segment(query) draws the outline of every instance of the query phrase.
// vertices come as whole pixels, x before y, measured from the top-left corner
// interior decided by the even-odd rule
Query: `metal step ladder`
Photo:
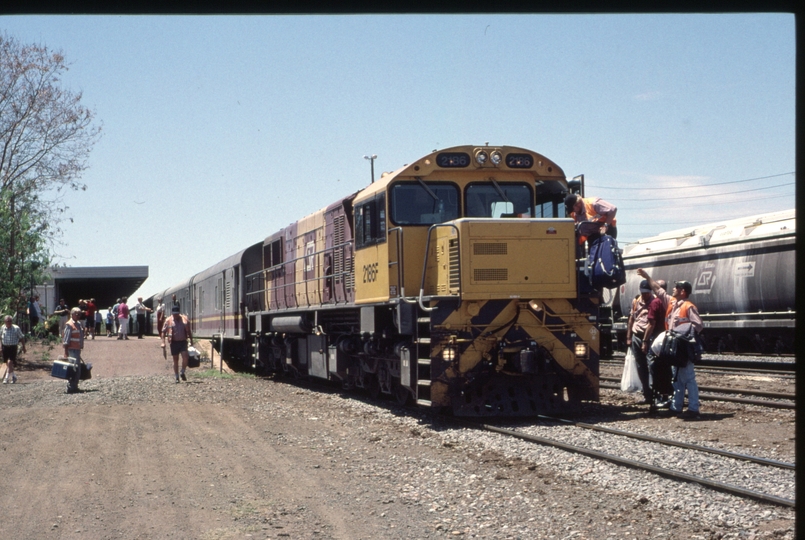
[[[417,317],[417,336],[415,340],[415,347],[417,366],[417,388],[416,401],[419,406],[427,407],[431,407],[431,365],[430,352],[431,348],[430,327],[430,316]]]

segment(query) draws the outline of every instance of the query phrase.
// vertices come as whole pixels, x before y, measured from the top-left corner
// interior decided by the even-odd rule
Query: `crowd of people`
[[[695,342],[703,327],[701,318],[696,307],[689,299],[693,287],[689,281],[675,281],[671,295],[667,294],[667,285],[664,280],[655,280],[642,268],[636,272],[643,278],[639,286],[639,294],[633,299],[627,324],[626,343],[634,356],[643,391],[643,404],[648,405],[650,414],[665,413],[689,419],[700,419],[700,406],[694,365],[697,359],[695,354],[686,354],[670,358],[662,346],[673,336],[681,336],[686,340]],[[688,400],[687,410],[683,411],[686,392]]]
[[[143,298],[139,296],[135,305],[129,309],[127,296],[119,298],[114,306],[109,307],[105,320],[107,337],[116,336],[118,340],[128,340],[128,329],[131,313],[136,317],[138,339],[143,339],[147,313],[156,312],[158,329],[163,350],[169,349],[173,359],[175,382],[186,381],[186,371],[189,360],[189,348],[194,343],[188,317],[180,313],[179,303],[173,295],[170,316],[166,318],[166,308],[160,296],[155,310],[143,304]],[[59,333],[64,352],[62,360],[71,364],[67,382],[67,393],[76,393],[83,370],[88,369],[81,357],[85,339],[94,340],[96,335],[101,335],[101,328],[104,321],[94,299],[81,299],[76,307],[70,308],[62,297],[52,314],[59,317]],[[15,363],[19,346],[26,353],[26,334],[13,321],[12,316],[6,316],[0,331],[3,357],[6,367],[3,384],[16,383]],[[35,324],[32,317],[32,329],[38,323],[41,316],[41,307],[35,310],[38,315]],[[33,296],[32,301],[38,300],[38,296]],[[29,302],[29,318],[32,309]],[[180,356],[182,360],[180,370]]]
[[[674,365],[662,349],[666,336],[681,335],[695,343],[703,327],[697,308],[689,299],[693,287],[688,281],[676,281],[669,296],[665,280],[653,280],[649,274],[642,269],[637,269],[638,274],[644,279],[639,286],[639,294],[633,299],[627,324],[626,343],[634,356],[643,394],[642,404],[649,405],[649,414],[658,414],[661,410],[677,416],[695,419],[700,417],[698,391],[694,369],[695,354],[674,362],[681,365]],[[583,245],[602,235],[607,235],[617,239],[617,207],[599,197],[583,197],[577,194],[568,194],[565,200],[566,213],[576,221],[579,244]],[[683,411],[685,393],[689,396],[687,410]]]

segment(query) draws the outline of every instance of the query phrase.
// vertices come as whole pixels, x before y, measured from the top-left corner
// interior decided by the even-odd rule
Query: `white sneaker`
[[[8,378],[6,377],[4,377],[3,382],[3,384],[7,384],[8,382]]]
[[[12,384],[13,384],[17,382],[17,378],[16,374],[12,374],[12,381],[11,379]]]

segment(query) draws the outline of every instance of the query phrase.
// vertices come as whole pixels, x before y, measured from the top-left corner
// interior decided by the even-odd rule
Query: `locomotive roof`
[[[391,182],[400,177],[420,177],[430,175],[434,170],[455,171],[486,171],[490,173],[505,167],[502,163],[499,167],[489,164],[480,167],[472,160],[469,166],[461,168],[442,168],[437,165],[437,155],[452,153],[464,153],[473,157],[477,152],[482,151],[489,153],[499,151],[505,156],[513,153],[531,155],[534,159],[534,164],[531,168],[515,169],[505,168],[511,171],[516,170],[532,174],[535,178],[549,178],[558,181],[566,181],[565,173],[555,162],[536,152],[523,148],[510,146],[462,145],[434,151],[409,164],[406,164],[391,173],[383,173],[379,179],[366,188],[360,191],[357,198],[365,198],[385,189]]]
[[[624,258],[635,257],[648,254],[687,249],[693,249],[711,246],[779,237],[795,237],[796,233],[795,209],[763,214],[703,225],[692,228],[673,230],[626,245],[623,254]]]

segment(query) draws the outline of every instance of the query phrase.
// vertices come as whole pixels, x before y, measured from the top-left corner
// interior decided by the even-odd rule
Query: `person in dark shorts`
[[[12,323],[13,319],[10,315],[6,315],[4,319],[4,324],[0,330],[2,342],[2,357],[7,366],[6,373],[3,380],[3,384],[7,384],[10,380],[12,384],[17,382],[17,377],[14,371],[17,355],[18,344],[22,342],[22,351],[26,353],[25,338],[20,328]]]
[[[83,348],[84,336],[83,329],[78,321],[83,310],[77,307],[71,308],[71,320],[66,324],[62,340],[63,347],[66,360],[76,366],[71,375],[67,380],[67,386],[66,393],[70,394],[79,392],[78,384],[80,379],[82,366],[81,351]]]
[[[185,373],[189,359],[188,346],[192,344],[192,334],[188,319],[185,315],[180,314],[180,310],[178,306],[174,306],[171,310],[171,317],[167,319],[164,325],[162,334],[163,336],[162,347],[164,348],[167,340],[170,347],[170,352],[173,358],[173,362],[175,378],[177,384],[180,380],[187,381]],[[180,373],[178,365],[178,359],[181,354],[182,358],[182,367]]]

